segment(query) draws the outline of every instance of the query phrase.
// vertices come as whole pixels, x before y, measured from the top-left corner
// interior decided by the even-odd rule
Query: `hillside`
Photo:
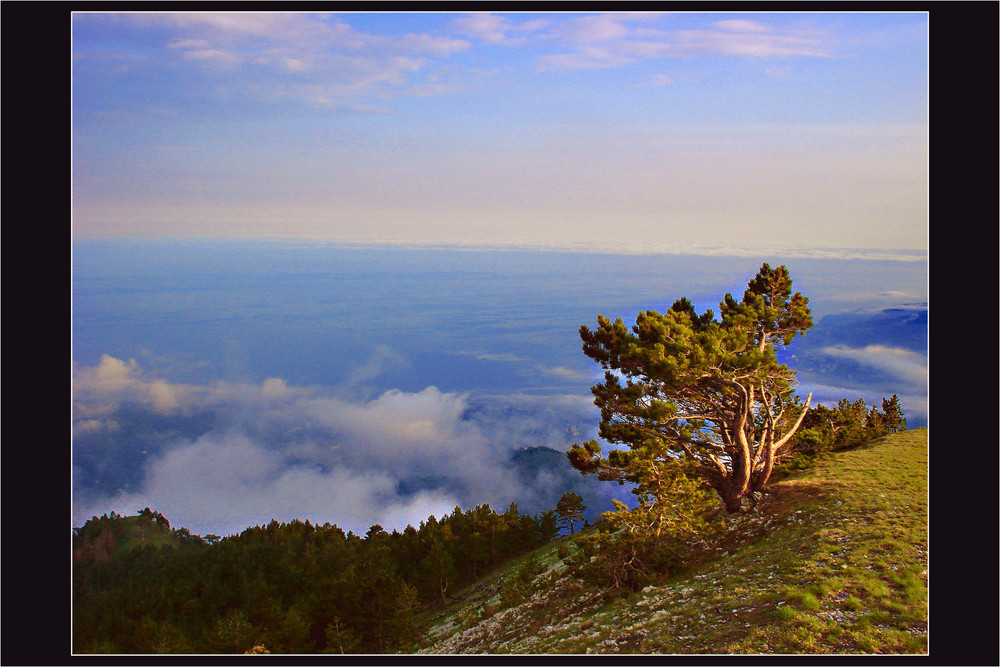
[[[574,536],[564,537],[515,560],[455,596],[444,609],[424,611],[418,619],[418,640],[410,652],[445,654],[482,653],[547,654],[568,653],[762,654],[799,653],[927,653],[927,493],[928,432],[922,428],[890,435],[857,449],[835,453],[810,469],[772,485],[773,492],[756,512],[727,517],[728,530],[704,561],[685,572],[632,594],[595,589],[567,576],[558,551],[573,548]]]
[[[137,516],[116,516],[99,519],[96,517],[77,533],[73,549],[73,563],[84,563],[90,561],[106,561],[113,556],[123,554],[145,547],[156,549],[166,547],[176,549],[182,545],[187,538],[195,539],[184,529],[172,531],[166,518],[157,512],[153,512],[147,508]]]

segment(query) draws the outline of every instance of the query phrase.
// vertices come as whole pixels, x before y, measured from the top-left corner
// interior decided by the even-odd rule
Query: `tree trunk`
[[[439,587],[441,598],[442,604],[442,608],[446,607],[447,603],[445,593],[448,587],[447,581],[442,578],[439,582]]]
[[[778,450],[788,442],[801,425],[810,406],[812,394],[811,391],[808,395],[802,411],[790,429],[777,442],[764,444],[766,448],[764,459],[764,466],[757,475],[751,487],[752,491],[763,491],[773,470],[774,462]]]
[[[727,492],[722,494],[722,499],[727,510],[731,514],[740,512],[742,504],[742,495],[727,490]]]
[[[751,487],[752,491],[763,491],[766,484],[773,470],[774,460],[775,457],[773,449],[769,448],[765,453],[763,468],[757,474]]]

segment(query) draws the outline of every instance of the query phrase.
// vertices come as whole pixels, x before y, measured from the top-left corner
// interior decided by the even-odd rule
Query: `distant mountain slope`
[[[926,302],[883,309],[833,314],[822,318],[784,353],[782,361],[797,371],[801,394],[812,390],[814,401],[830,405],[844,397],[852,400],[860,396],[877,405],[881,399],[897,394],[900,398],[910,428],[927,425],[928,311]]]
[[[851,347],[860,347],[877,344],[920,352],[926,351],[928,338],[928,311],[926,302],[873,311],[864,311],[833,314],[825,316],[801,338],[802,347],[822,347],[830,345],[845,345]]]
[[[613,509],[611,499],[615,498],[634,505],[634,500],[627,488],[597,480],[595,476],[584,476],[570,465],[566,453],[547,446],[533,446],[516,449],[510,456],[508,465],[523,488],[525,494],[517,499],[519,511],[533,515],[554,509],[562,494],[569,491],[575,491],[583,497],[585,508],[584,517],[593,523],[603,513]],[[402,495],[412,495],[421,491],[446,488],[462,492],[466,489],[457,485],[455,480],[451,477],[426,475],[408,477],[397,484],[397,491]],[[503,507],[493,508],[502,511]]]
[[[425,612],[420,640],[411,648],[417,653],[458,654],[472,653],[563,654],[602,653],[708,654],[919,653],[927,652],[927,429],[894,434],[854,450],[837,453],[810,470],[777,483],[761,511],[729,517],[727,535],[716,547],[716,556],[690,570],[631,595],[615,596],[566,576],[557,550],[572,546],[572,538],[563,538],[516,560],[466,590],[445,609]],[[530,580],[520,596],[510,594],[510,582]],[[527,456],[548,457],[541,451]]]
[[[549,447],[536,446],[523,448],[515,451],[511,458],[511,464],[522,482],[535,490],[538,508],[521,508],[525,511],[535,512],[553,509],[564,492],[575,491],[581,495],[586,508],[584,515],[590,521],[596,521],[602,513],[612,510],[611,497],[617,498],[625,502],[632,499],[631,495],[624,487],[597,480],[595,476],[585,476],[570,465],[566,453]]]

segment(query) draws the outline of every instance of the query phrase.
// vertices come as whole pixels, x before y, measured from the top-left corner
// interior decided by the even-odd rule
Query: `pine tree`
[[[740,302],[727,293],[720,305],[719,321],[710,309],[700,316],[687,298],[678,299],[665,314],[650,310],[640,313],[630,331],[622,321],[599,316],[597,330],[580,327],[583,351],[605,369],[605,380],[591,389],[601,413],[599,436],[608,442],[626,444],[629,449],[612,449],[605,458],[596,439],[573,446],[568,454],[571,464],[585,474],[597,474],[599,479],[638,484],[640,494],[654,487],[663,476],[663,469],[683,459],[693,464],[687,469],[716,491],[729,512],[740,512],[743,497],[764,489],[778,455],[800,425],[811,400],[811,393],[802,405],[794,395],[796,373],[777,361],[776,350],[813,325],[807,298],[791,291],[792,281],[784,265],[773,270],[766,262],[750,282]]]
[[[582,496],[574,491],[568,491],[562,495],[556,506],[556,511],[560,518],[561,524],[569,526],[571,534],[574,532],[574,522],[583,520],[585,507]]]
[[[452,553],[454,539],[449,526],[435,523],[432,528],[425,529],[422,539],[426,553],[417,565],[419,579],[424,585],[425,589],[440,596],[441,607],[446,606],[447,602],[446,593],[450,585],[455,582],[458,576],[458,572],[454,564]]]
[[[901,407],[899,397],[894,393],[891,398],[882,400],[882,409],[883,415],[882,420],[883,424],[890,433],[905,431],[907,427],[906,420]]]
[[[360,636],[353,630],[345,625],[339,617],[334,617],[325,629],[326,647],[322,652],[325,653],[331,653],[348,654],[360,652],[361,640]]]
[[[208,638],[208,642],[211,652],[233,654],[241,654],[248,649],[259,644],[260,631],[249,622],[246,612],[242,609],[235,609],[223,617],[217,620]]]

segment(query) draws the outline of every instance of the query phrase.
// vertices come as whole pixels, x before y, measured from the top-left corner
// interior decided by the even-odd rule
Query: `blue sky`
[[[456,13],[234,14],[76,13],[73,17],[73,230],[76,237],[288,237],[360,242],[501,245],[643,251],[852,248],[924,252],[927,248],[927,15],[902,13],[816,13],[468,14]]]

